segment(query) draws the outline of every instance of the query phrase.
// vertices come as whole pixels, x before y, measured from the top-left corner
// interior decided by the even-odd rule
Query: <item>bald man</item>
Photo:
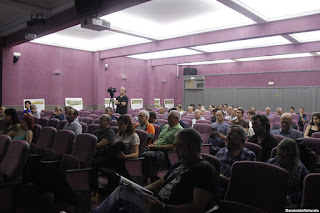
[[[115,105],[117,105],[116,113],[118,113],[122,115],[123,114],[127,114],[128,104],[128,98],[125,93],[126,93],[126,89],[123,87],[121,87],[120,90],[120,96],[116,97]]]
[[[304,137],[303,133],[299,131],[294,129],[291,127],[292,123],[292,115],[289,113],[283,113],[281,117],[281,124],[280,122],[281,127],[280,129],[274,130],[271,133],[274,135],[280,135],[284,137],[289,138],[296,140],[298,138],[302,138]]]

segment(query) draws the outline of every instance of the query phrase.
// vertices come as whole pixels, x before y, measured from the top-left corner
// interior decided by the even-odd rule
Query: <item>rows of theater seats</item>
[[[6,180],[13,184],[8,187],[0,187],[0,195],[9,202],[0,205],[0,212],[28,212],[27,209],[31,212],[35,212],[34,205],[38,209],[50,209],[46,212],[53,210],[65,210],[68,212],[74,212],[77,210],[76,205],[63,204],[57,204],[52,201],[47,201],[42,203],[31,199],[28,203],[21,197],[33,197],[27,195],[36,193],[21,183],[22,172],[21,167],[27,163],[27,159],[36,159],[37,154],[46,155],[51,156],[55,154],[62,155],[73,162],[74,169],[66,173],[66,178],[69,184],[74,191],[80,192],[86,196],[80,197],[83,205],[89,201],[89,196],[90,188],[88,182],[88,174],[94,153],[97,140],[92,134],[83,134],[78,135],[73,148],[74,134],[67,130],[61,130],[63,126],[61,121],[58,125],[56,119],[48,119],[47,125],[36,125],[39,131],[30,147],[23,141],[18,142],[14,141],[9,142],[2,135],[0,138],[0,146],[8,148],[1,148],[0,159],[4,159],[0,164],[0,172],[5,174],[10,177],[10,173],[5,173],[13,169],[2,169],[14,164],[8,164],[8,160],[14,157],[16,161],[9,160],[12,162],[19,162],[18,169],[13,172],[16,176]],[[237,206],[245,204],[264,210],[270,210],[270,206],[277,206],[281,209],[284,205],[283,200],[279,199],[280,201],[279,205],[269,204],[275,202],[272,200],[268,201],[268,197],[274,197],[274,194],[283,195],[284,191],[280,192],[286,185],[283,181],[284,173],[278,176],[274,174],[275,179],[266,179],[264,175],[260,179],[259,174],[266,174],[266,170],[271,166],[261,162],[254,162],[259,165],[251,165],[252,162],[240,162],[238,164],[245,163],[245,165],[239,165],[242,174],[246,174],[246,178],[233,171],[229,188],[226,199],[226,209],[233,205]],[[204,142],[202,153],[205,158],[212,162],[218,172],[220,169],[220,161],[209,153],[210,146],[206,145],[210,137],[211,127],[208,122],[204,123],[197,122],[193,127],[199,131]],[[143,160],[140,156],[146,143],[147,136],[145,131],[137,130],[141,142],[139,158],[132,160],[126,162],[127,169],[132,176],[136,178],[143,178]],[[303,207],[312,207],[314,200],[313,192],[319,192],[319,174],[310,174],[305,179]],[[317,155],[320,155],[319,139],[310,138],[312,139],[303,139],[307,142],[311,140],[310,145]],[[258,160],[261,155],[261,148],[259,145],[246,142],[246,147],[254,151]],[[264,194],[263,203],[259,203],[257,193],[265,189],[272,194],[268,195]],[[22,150],[27,150],[33,156],[28,156],[25,151],[19,154],[11,152],[18,149],[13,147],[18,145],[16,144],[21,144]],[[84,123],[88,126],[87,131],[91,133],[99,126],[95,123]],[[177,161],[175,153],[169,153],[169,158],[172,164]],[[248,191],[247,196],[241,195],[237,196],[237,190],[242,191]],[[185,115],[181,118],[188,124],[191,117]],[[128,115],[133,118],[137,115],[139,110],[137,110]],[[89,112],[86,116],[91,118],[93,122],[99,117],[93,119],[93,114]],[[116,121],[113,121],[112,128],[117,131]],[[157,119],[161,121],[165,124],[167,119]],[[259,168],[264,168],[263,172],[258,172]],[[165,171],[161,171],[158,175],[162,176]],[[249,171],[245,168],[257,168]],[[247,180],[248,184],[244,184],[243,179]],[[210,119],[210,115],[206,115],[205,118]],[[79,117],[82,123],[84,117]],[[255,181],[251,179],[247,177],[254,177]],[[255,199],[249,196],[254,194]],[[43,195],[38,197],[43,200]],[[238,162],[233,168],[237,168]],[[273,166],[271,170],[277,170]],[[241,189],[244,185],[247,189]],[[254,171],[254,175],[249,174]],[[3,155],[3,150],[6,150]]]

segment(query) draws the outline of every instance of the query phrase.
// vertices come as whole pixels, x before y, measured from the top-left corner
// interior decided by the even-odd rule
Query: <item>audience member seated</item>
[[[231,116],[233,108],[234,107],[230,106],[227,108],[227,110],[225,118],[227,120],[231,120]]]
[[[261,159],[263,162],[267,161],[270,157],[272,149],[278,145],[278,141],[277,140],[270,132],[270,125],[269,120],[265,115],[261,115],[257,114],[252,117],[253,124],[253,128],[255,133],[255,135],[249,138],[248,141],[249,142],[255,143],[261,146],[262,148],[262,152]]]
[[[211,112],[211,117],[212,115],[211,119],[211,123],[217,122],[216,121],[216,113],[219,109],[218,108],[214,108]]]
[[[183,129],[177,135],[177,145],[176,150],[179,160],[179,162],[172,166],[166,175],[158,181],[146,186],[146,189],[154,192],[153,196],[140,194],[126,186],[120,186],[99,206],[92,213],[102,213],[119,212],[120,205],[124,213],[125,212],[155,212],[170,212],[175,213],[182,212],[186,213],[203,212],[211,208],[215,190],[218,184],[218,177],[217,172],[213,166],[201,157],[201,138],[198,132],[192,129]]]
[[[249,111],[252,111],[256,113],[256,111],[255,107],[252,106]]]
[[[160,106],[159,110],[159,114],[163,115],[165,119],[168,115],[166,112],[165,114],[165,110],[163,106]]]
[[[180,124],[182,128],[186,128],[186,126],[184,122],[184,120],[183,122],[180,118],[179,124]],[[174,108],[170,108],[168,111],[169,114],[171,112],[169,111],[176,110],[178,109]],[[180,117],[181,119],[181,116]]]
[[[292,139],[286,138],[281,141],[277,147],[277,154],[275,158],[268,159],[268,163],[275,165],[285,169],[288,173],[288,188],[287,205],[290,205],[290,203],[301,203],[303,184],[304,178],[309,172],[300,160],[298,147],[296,141]]]
[[[176,108],[180,113],[182,116],[185,111],[182,110],[182,108],[181,104],[178,104],[176,107]]]
[[[209,108],[208,108],[211,113],[213,109],[215,109],[214,105],[210,104],[212,105],[209,105]]]
[[[61,107],[57,106],[56,108],[55,106],[55,111],[52,116],[52,118],[55,118],[61,120],[59,121],[64,120],[66,119],[66,115],[64,114],[63,113]]]
[[[65,116],[67,116],[68,109],[69,110],[74,108],[70,106],[65,106]]]
[[[141,110],[138,115],[139,123],[137,124],[135,124],[135,129],[138,129],[146,131],[148,136],[147,143],[147,145],[150,145],[155,134],[155,129],[153,125],[148,122],[149,120],[150,115],[149,114],[146,110]]]
[[[0,120],[5,119],[5,107],[1,106],[0,109]]]
[[[75,134],[75,140],[77,135],[82,133],[82,127],[76,120],[76,119],[78,115],[78,111],[74,109],[69,109],[67,113],[67,120],[68,122],[64,125],[63,129],[70,130],[74,132]]]
[[[112,120],[116,120],[116,118],[113,114],[113,109],[110,107],[106,107],[105,110],[105,114],[109,114],[107,115],[111,116]]]
[[[201,112],[201,110],[202,105],[201,104],[197,104],[196,107],[197,110],[198,108]]]
[[[223,104],[220,104],[219,107],[219,109],[223,111]]]
[[[41,116],[39,112],[37,110],[37,106],[33,104],[30,106],[32,116],[38,118],[42,117]]]
[[[271,117],[275,115],[271,114],[271,108],[270,107],[266,107],[265,110],[265,114],[266,116],[270,116]]]
[[[198,109],[196,109],[194,115],[194,119],[192,119],[192,128],[193,126],[196,122],[198,120],[204,120],[206,119],[201,116],[201,111]]]
[[[25,111],[24,109],[22,117],[29,115],[32,115],[31,108],[30,110],[31,103],[28,99],[26,102],[25,100]]]
[[[188,106],[187,116],[188,115],[193,115],[194,113],[193,107],[192,106]]]
[[[228,106],[228,104],[224,104],[223,107],[223,112],[226,114]],[[232,106],[232,108],[233,108],[233,107]]]
[[[0,132],[0,134],[4,134],[9,136],[12,138],[13,138],[17,135],[20,130],[19,118],[16,110],[12,108],[10,108],[5,110],[5,120],[6,122],[4,127]]]
[[[283,111],[281,107],[280,107],[279,106],[276,110],[276,111],[280,117],[281,115],[282,117]]]
[[[103,150],[110,145],[114,144],[115,133],[114,132],[110,127],[111,123],[111,119],[112,120],[110,115],[105,114],[101,116],[99,120],[99,129],[95,130],[93,133],[98,139],[97,148],[98,152],[102,150]]]
[[[294,107],[291,106],[289,112],[291,114],[295,114],[294,109],[295,111]]]
[[[195,110],[196,109],[194,104],[190,104],[189,106],[191,106],[193,110],[194,113]]]
[[[285,113],[283,114],[282,114],[280,122],[281,128],[276,130],[273,130],[271,133],[274,135],[280,135],[284,137],[289,138],[296,140],[296,139],[301,138],[303,137],[303,133],[300,131],[296,130],[291,127],[293,122],[292,121],[292,115],[289,113]]]
[[[253,129],[252,126],[253,126],[252,123],[252,117],[256,114],[255,111],[250,110],[247,112],[248,118],[249,127],[248,129],[247,136],[251,137],[252,136],[255,134]]]
[[[308,125],[304,134],[304,137],[311,137],[311,135],[315,132],[319,132],[320,115],[320,113],[313,113],[312,116],[311,120],[310,125]]]
[[[209,144],[211,144],[211,147],[214,151],[216,148],[220,148],[225,146],[225,144],[226,136],[229,130],[229,127],[230,125],[224,122],[224,115],[223,111],[219,110],[216,113],[216,122],[215,122],[211,124],[212,130],[211,139],[210,137]]]
[[[202,112],[200,113],[202,117],[203,116],[206,115],[206,111],[204,107],[205,106],[202,106],[200,111]]]
[[[28,115],[22,118],[20,122],[20,126],[21,130],[18,133],[13,139],[14,140],[24,140],[29,144],[31,144],[33,139],[33,131],[32,131],[34,127],[34,120],[32,116]]]
[[[219,150],[215,156],[221,161],[220,178],[220,186],[218,191],[219,193],[219,198],[223,198],[226,191],[230,177],[232,166],[234,162],[239,161],[256,161],[255,153],[244,147],[246,136],[245,130],[242,126],[236,125],[231,125],[228,134],[227,133],[226,147]]]
[[[238,125],[242,126],[245,130],[247,136],[249,125],[249,123],[243,119],[243,116],[244,110],[240,108],[238,108],[237,113],[237,119],[233,120],[232,123],[232,124],[237,125]]]
[[[238,109],[237,108],[233,108],[231,114],[230,122],[231,121],[232,121],[236,119],[237,118],[236,113],[237,115],[237,111]]]
[[[149,123],[154,124],[156,124],[160,126],[160,132],[162,129],[162,124],[157,121],[156,117],[156,113],[151,111],[149,114],[150,118],[149,116]]]
[[[299,108],[299,113],[297,113],[299,116],[298,124],[300,128],[301,132],[302,131],[304,130],[304,126],[307,122],[308,124],[307,116],[308,115],[304,114],[304,108],[302,107]]]
[[[173,151],[176,147],[176,140],[175,135],[178,130],[183,129],[179,123],[181,115],[177,110],[171,110],[168,117],[168,124],[164,125],[160,133],[158,139],[154,143],[147,146],[147,151],[141,156],[145,157],[145,170],[146,182],[149,183],[151,182],[151,177],[156,177],[159,169],[159,163],[163,161],[168,160],[166,154],[167,151]]]

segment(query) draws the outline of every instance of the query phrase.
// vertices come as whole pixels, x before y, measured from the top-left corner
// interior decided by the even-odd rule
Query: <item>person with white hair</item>
[[[37,106],[33,104],[30,106],[32,116],[35,117],[40,118],[41,116],[39,112],[37,110]]]
[[[155,133],[155,129],[153,125],[149,123],[149,116],[150,118],[149,112],[145,110],[141,110],[138,115],[139,123],[137,124],[135,124],[135,129],[138,129],[146,131],[148,136],[147,143],[148,141],[147,145],[150,145],[152,143],[152,139],[154,138]]]
[[[159,169],[159,163],[163,161],[168,161],[166,156],[166,152],[175,150],[176,146],[176,140],[175,136],[176,132],[184,128],[179,124],[181,116],[180,112],[176,110],[171,110],[168,117],[168,124],[164,125],[160,134],[157,140],[152,144],[146,147],[147,151],[143,153],[142,157],[145,157],[145,170],[146,182],[149,183],[151,182],[151,177],[156,177]]]
[[[272,114],[271,113],[271,108],[270,107],[266,107],[265,110],[265,114],[266,116],[270,116],[270,117],[274,115]]]
[[[281,107],[278,107],[276,110],[276,111],[280,117],[281,116],[283,115],[283,111]]]
[[[202,117],[201,112],[199,109],[196,109],[194,113],[194,119],[192,119],[192,128],[193,126],[197,121],[198,120],[204,120],[206,119]]]

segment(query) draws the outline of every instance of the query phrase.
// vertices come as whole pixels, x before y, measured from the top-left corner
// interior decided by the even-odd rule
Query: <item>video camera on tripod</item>
[[[114,95],[116,91],[116,88],[114,87],[109,87],[107,91],[111,94],[110,95],[111,99],[114,98]]]

